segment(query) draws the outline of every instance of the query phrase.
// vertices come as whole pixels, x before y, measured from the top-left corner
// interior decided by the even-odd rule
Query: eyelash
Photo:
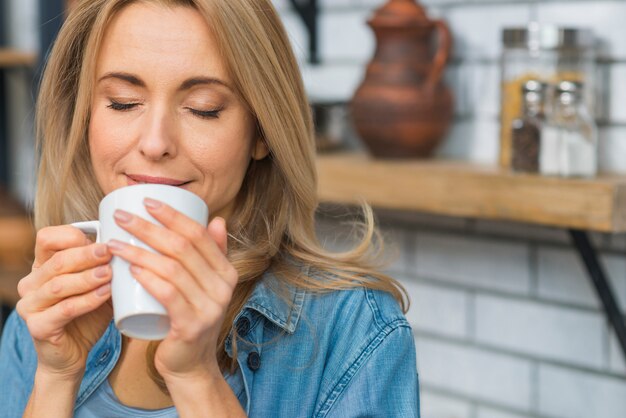
[[[116,111],[127,111],[140,104],[138,103],[121,103],[111,100],[111,102],[107,107]]]
[[[214,110],[204,111],[203,111],[187,107],[185,109],[189,110],[194,115],[204,119],[215,119],[219,118],[219,114],[224,109],[220,108]]]
[[[219,108],[214,110],[203,111],[187,107],[185,109],[189,110],[192,114],[203,119],[215,119],[219,118],[219,115],[223,108]],[[106,107],[113,110],[118,111],[129,111],[141,103],[121,103],[111,100],[111,103]]]

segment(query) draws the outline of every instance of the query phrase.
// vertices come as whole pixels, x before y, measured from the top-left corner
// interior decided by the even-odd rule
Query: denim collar
[[[305,293],[303,289],[297,288],[280,280],[273,272],[267,271],[254,289],[252,294],[234,321],[236,323],[239,318],[244,314],[246,310],[253,310],[258,312],[270,321],[285,331],[291,334],[295,332],[301,313],[303,305]]]
[[[251,321],[254,311],[287,333],[293,334],[297,327],[302,311],[306,293],[304,289],[298,288],[282,280],[270,269],[264,273],[262,277],[256,285],[251,295],[235,318],[234,323],[235,327],[244,317]],[[225,350],[232,357],[232,330],[225,341]],[[300,268],[300,274],[308,274],[308,268]]]

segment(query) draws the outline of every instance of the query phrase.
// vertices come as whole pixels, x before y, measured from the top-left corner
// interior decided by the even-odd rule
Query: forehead
[[[116,14],[106,28],[98,56],[96,71],[98,76],[109,71],[124,71],[163,81],[173,78],[185,78],[190,75],[196,76],[203,75],[228,79],[215,39],[205,18],[194,8],[182,6],[167,7],[143,2],[135,2],[125,7]]]

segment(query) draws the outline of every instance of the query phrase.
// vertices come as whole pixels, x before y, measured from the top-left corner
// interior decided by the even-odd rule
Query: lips
[[[128,181],[128,185],[141,184],[161,184],[175,186],[182,186],[190,182],[189,181],[170,178],[164,177],[157,177],[144,175],[134,174],[126,174]]]

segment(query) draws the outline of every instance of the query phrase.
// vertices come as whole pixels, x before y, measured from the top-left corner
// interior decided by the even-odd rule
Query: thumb
[[[226,223],[224,219],[220,217],[215,217],[209,224],[207,227],[207,230],[210,236],[216,243],[225,256],[227,252],[227,236]]]

